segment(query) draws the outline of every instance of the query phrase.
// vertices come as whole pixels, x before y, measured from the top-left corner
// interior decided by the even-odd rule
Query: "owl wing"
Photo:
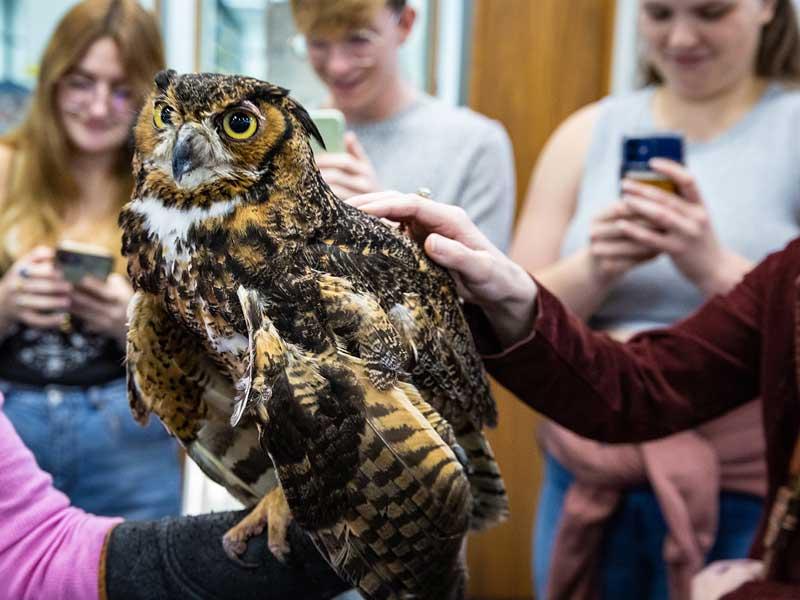
[[[309,259],[330,274],[345,281],[349,292],[365,298],[374,298],[389,318],[390,336],[401,345],[393,352],[401,359],[408,352],[414,360],[406,364],[416,386],[430,401],[436,410],[458,430],[468,420],[474,430],[481,430],[484,424],[495,425],[497,416],[495,403],[491,395],[485,370],[462,311],[453,281],[446,271],[431,262],[415,244],[398,233],[392,232],[385,251],[378,251],[368,246],[359,250],[324,244],[308,247]]]
[[[373,373],[375,363],[351,355],[335,343],[312,352],[284,341],[269,320],[257,292],[239,290],[249,334],[252,364],[268,365],[252,372],[248,408],[261,415],[265,442],[276,465],[278,476],[294,519],[310,533],[331,565],[370,598],[401,597],[448,597],[446,591],[463,587],[464,572],[460,557],[461,541],[468,527],[471,502],[470,488],[462,467],[450,448],[422,412],[430,411],[413,385],[400,381],[388,386]],[[354,305],[334,301],[336,319],[350,324],[354,330],[382,328],[344,314]],[[349,294],[347,282],[326,280],[321,292]],[[302,319],[307,326],[314,320],[311,314]]]
[[[410,597],[431,598],[459,597],[456,590],[464,590],[465,572],[461,552],[462,543],[469,526],[472,499],[469,484],[462,467],[449,445],[442,440],[422,411],[430,410],[413,385],[402,382],[387,390],[379,390],[372,384],[364,366],[356,358],[344,362],[363,384],[366,421],[359,448],[359,465],[348,487],[351,510],[333,527],[316,531],[313,537],[333,566],[355,584],[366,598]]]
[[[171,317],[157,297],[140,291],[135,294],[130,307],[126,365],[129,399],[134,417],[144,424],[150,412],[155,413],[170,433],[178,439],[192,458],[209,478],[228,489],[242,503],[251,504],[277,484],[269,457],[260,448],[257,429],[252,423],[234,430],[223,416],[215,414],[215,406],[229,406],[235,393],[233,387],[204,354],[197,338]]]
[[[412,371],[412,379],[421,389],[426,400],[453,426],[458,445],[465,452],[473,500],[471,528],[482,529],[508,518],[509,506],[504,484],[491,447],[481,428],[483,421],[487,416],[494,420],[495,408],[477,351],[467,330],[468,339],[464,339],[464,331],[452,323],[464,320],[459,307],[449,307],[439,310],[434,303],[423,305],[418,294],[404,294],[403,301],[390,310],[390,317],[404,342],[414,348],[418,358]],[[465,416],[459,412],[460,406],[465,412],[471,398],[479,398],[472,403],[473,411]],[[475,408],[482,402],[483,408]]]
[[[334,327],[348,321],[359,324],[352,332],[356,339],[355,349],[360,349],[378,339],[391,339],[391,345],[384,344],[381,350],[384,357],[394,352],[392,360],[384,359],[384,364],[404,364],[410,372],[410,379],[426,401],[455,431],[458,445],[464,450],[474,499],[472,527],[479,529],[505,519],[508,513],[508,501],[499,469],[490,446],[482,431],[484,423],[495,424],[496,410],[482,363],[460,307],[453,283],[446,273],[420,256],[420,270],[409,277],[407,264],[419,249],[401,244],[395,247],[408,253],[346,252],[339,247],[325,246],[323,264],[335,271],[349,271],[347,278],[324,274],[319,277],[323,305]],[[385,290],[382,298],[370,292],[370,287]],[[441,437],[456,449],[441,428],[437,427]]]

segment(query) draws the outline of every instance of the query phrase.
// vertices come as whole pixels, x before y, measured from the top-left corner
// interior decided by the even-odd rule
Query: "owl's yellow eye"
[[[173,109],[169,106],[165,104],[160,104],[155,107],[153,117],[154,125],[159,129],[163,129],[167,126],[172,124]]]
[[[223,129],[226,135],[235,140],[244,140],[248,139],[254,135],[257,129],[258,123],[257,118],[252,114],[243,110],[233,110],[225,115],[223,119]]]

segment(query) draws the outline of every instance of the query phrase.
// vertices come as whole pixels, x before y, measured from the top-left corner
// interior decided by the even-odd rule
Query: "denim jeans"
[[[666,566],[663,560],[663,543],[667,528],[655,495],[650,486],[639,486],[626,492],[607,525],[601,550],[600,567],[601,600],[668,600],[668,586]],[[552,552],[566,491],[575,477],[551,456],[546,453],[544,476],[540,493],[533,539],[533,570],[536,598],[544,599]],[[742,493],[722,492],[720,496],[718,530],[714,545],[706,558],[708,562],[725,559],[746,557],[755,534],[763,509],[763,499]]]
[[[68,496],[74,505],[94,514],[122,516],[131,519],[150,519],[179,514],[181,477],[176,443],[168,434],[157,418],[152,417],[146,427],[141,427],[132,417],[129,409],[125,381],[121,379],[103,385],[86,388],[57,386],[36,387],[0,381],[0,387],[5,397],[4,410],[24,442],[33,453],[40,467],[52,475],[54,485]]]

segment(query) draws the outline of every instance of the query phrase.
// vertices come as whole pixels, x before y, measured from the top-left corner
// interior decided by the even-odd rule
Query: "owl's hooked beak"
[[[174,180],[179,183],[184,175],[202,165],[198,164],[198,155],[203,153],[198,152],[197,146],[198,142],[203,143],[198,138],[203,136],[197,133],[191,125],[183,125],[178,132],[176,142],[173,148],[172,165],[172,172]]]

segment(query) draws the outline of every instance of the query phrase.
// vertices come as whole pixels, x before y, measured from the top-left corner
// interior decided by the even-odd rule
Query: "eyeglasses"
[[[387,42],[385,38],[377,31],[367,27],[346,32],[340,39],[320,38],[299,35],[290,41],[290,46],[295,53],[304,58],[306,54],[313,62],[323,62],[328,60],[333,52],[338,49],[344,56],[352,60],[363,63],[372,63],[375,59],[374,51]],[[391,19],[392,25],[397,25],[402,17],[401,13],[391,13]]]
[[[310,37],[299,35],[292,39],[290,43],[292,49],[298,57],[303,58],[307,57],[313,62],[324,62],[330,59],[331,55],[337,50],[349,59],[361,63],[374,61],[374,51],[385,42],[379,34],[370,30],[364,29],[348,33],[344,38],[337,40]]]
[[[64,103],[72,110],[82,110],[87,108],[96,101],[98,96],[104,93],[106,102],[111,112],[118,115],[131,113],[133,109],[133,90],[128,84],[121,83],[113,84],[79,73],[68,73],[58,82]]]

